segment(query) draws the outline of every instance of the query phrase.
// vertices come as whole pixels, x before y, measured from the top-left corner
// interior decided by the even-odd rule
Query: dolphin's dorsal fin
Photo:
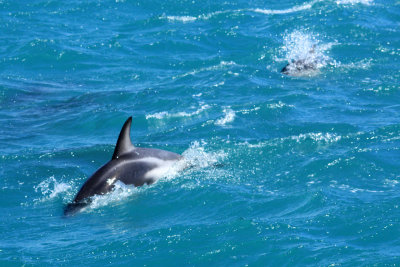
[[[132,120],[132,117],[129,117],[124,124],[119,135],[118,141],[117,141],[112,159],[116,159],[120,157],[122,155],[134,149],[134,147],[131,141],[130,136],[130,132]]]

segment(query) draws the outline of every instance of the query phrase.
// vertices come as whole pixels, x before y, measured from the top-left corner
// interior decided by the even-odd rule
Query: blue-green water
[[[396,265],[400,262],[400,2],[379,0],[273,1],[59,1],[47,0],[21,1],[1,0],[0,5],[0,195],[0,266],[7,266],[266,266],[325,266]],[[122,124],[128,116],[133,116],[132,140],[139,146],[159,148],[183,154],[196,168],[168,175],[153,185],[140,188],[122,185],[109,195],[97,197],[88,209],[70,218],[62,218],[63,206],[71,201],[85,180],[98,168],[110,159]],[[311,74],[289,77],[279,73],[286,62],[312,56],[317,64],[317,70]]]

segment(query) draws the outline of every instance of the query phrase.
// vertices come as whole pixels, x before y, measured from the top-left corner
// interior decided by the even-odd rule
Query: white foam
[[[360,4],[369,5],[373,4],[373,0],[337,0],[336,3],[336,4],[341,5],[351,5]]]
[[[178,21],[186,23],[187,22],[192,22],[198,19],[198,17],[188,16],[166,16],[166,18],[170,21]]]
[[[228,66],[232,66],[237,65],[234,61],[222,61],[218,64],[213,66],[207,67],[202,68],[195,70],[179,75],[172,77],[172,79],[182,78],[191,75],[195,75],[198,73],[206,71],[212,71],[219,70],[223,69]]]
[[[372,59],[364,59],[357,62],[353,62],[346,64],[338,63],[336,66],[336,67],[348,70],[360,69],[365,70],[370,69],[372,65]]]
[[[294,107],[294,105],[290,105],[285,103],[281,101],[276,102],[278,103],[267,104],[267,107],[271,109],[277,109],[285,107]]]
[[[252,9],[250,10],[255,12],[269,15],[274,14],[287,14],[301,11],[311,9],[313,5],[320,1],[311,1],[313,2],[305,3],[302,5],[295,6],[291,8],[279,10],[263,9],[258,8],[256,9]]]
[[[225,84],[225,81],[224,81],[217,83],[213,85],[213,87],[217,87],[221,86]]]
[[[385,179],[384,182],[385,186],[393,187],[397,186],[400,182],[399,180],[393,179]]]
[[[207,14],[203,14],[196,16],[168,16],[164,15],[159,18],[162,19],[167,19],[168,21],[175,22],[181,22],[183,23],[194,22],[198,20],[207,20],[217,15],[225,13],[234,12],[238,12],[241,10],[235,11],[228,10],[224,11],[220,11],[212,12]]]
[[[168,112],[164,111],[163,112],[159,112],[154,114],[148,114],[146,115],[146,119],[150,119],[153,118],[158,119],[162,119],[168,116],[170,116],[170,114]]]
[[[267,146],[276,145],[276,144],[284,142],[288,140],[292,140],[296,142],[296,143],[300,143],[305,141],[307,140],[311,140],[317,143],[318,144],[330,144],[335,143],[341,140],[342,136],[332,133],[326,133],[318,132],[316,133],[309,133],[290,136],[282,138],[279,138],[279,142],[275,139],[266,141],[262,141],[256,144],[251,144],[247,142],[241,143],[239,143],[239,145],[248,146],[246,147],[253,148],[262,148]]]
[[[310,139],[317,142],[333,143],[338,141],[341,140],[341,136],[336,134],[329,133],[325,133],[317,132],[318,133],[313,133],[301,134],[297,136],[291,136],[290,139],[300,142],[305,140]]]
[[[35,192],[40,192],[42,195],[42,197],[38,199],[35,199],[34,202],[41,202],[46,201],[52,199],[56,197],[60,194],[64,192],[66,192],[72,188],[71,186],[65,183],[59,182],[56,180],[54,176],[51,176],[34,187]]]
[[[256,144],[251,144],[246,141],[246,142],[239,143],[238,145],[243,146],[245,146],[249,148],[262,148],[268,145],[270,143],[267,141],[263,141]]]
[[[95,195],[90,199],[92,200],[89,206],[88,207],[83,209],[83,211],[85,211],[89,209],[96,209],[100,207],[106,206],[114,203],[118,203],[126,199],[134,194],[139,192],[144,189],[135,187],[132,185],[126,185],[120,181],[118,180],[119,181],[115,182],[114,187],[112,191],[104,195]]]
[[[228,108],[224,108],[223,113],[224,111],[224,117],[219,119],[215,122],[216,125],[221,126],[225,126],[226,124],[234,121],[236,115],[235,112],[231,108],[227,107]]]
[[[296,64],[291,64],[288,66],[290,75],[295,76],[308,76],[318,74],[318,70],[323,67],[329,64],[332,60],[327,54],[331,47],[337,43],[323,43],[318,39],[319,35],[318,34],[314,34],[299,30],[296,30],[292,32],[287,34],[283,37],[284,41],[284,44],[281,49],[284,54],[284,60],[277,59],[277,61],[283,61],[291,63],[294,62],[301,61],[303,65],[314,66],[306,70],[297,70]]]
[[[341,189],[341,190],[350,192],[355,194],[356,193],[382,193],[385,191],[379,190],[374,190],[358,188],[352,187],[348,185],[344,184],[339,185],[333,184],[331,184],[330,187]]]
[[[190,166],[198,167],[203,168],[208,167],[219,162],[223,160],[227,155],[224,151],[208,152],[206,152],[205,147],[207,143],[203,141],[199,142],[200,141],[194,141],[187,150],[185,150],[182,154],[186,163]]]
[[[186,117],[190,117],[198,115],[204,111],[210,108],[210,106],[206,104],[202,104],[199,106],[201,107],[196,110],[192,112],[184,112],[170,113],[166,111],[159,112],[154,114],[150,114],[146,115],[146,119],[162,119],[167,118]]]
[[[249,114],[253,112],[255,112],[261,109],[261,108],[257,106],[257,107],[252,108],[248,109],[243,109],[238,111],[239,113],[244,114]]]

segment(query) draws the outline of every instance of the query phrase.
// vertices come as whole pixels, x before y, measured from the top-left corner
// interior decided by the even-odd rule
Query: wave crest
[[[51,176],[34,187],[35,192],[40,192],[42,195],[42,197],[38,199],[34,199],[34,202],[42,202],[56,198],[59,194],[64,193],[72,189],[72,187],[68,184],[60,182],[57,181],[54,176]]]

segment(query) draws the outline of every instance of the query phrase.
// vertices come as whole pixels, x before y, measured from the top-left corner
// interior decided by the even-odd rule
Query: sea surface
[[[396,0],[233,1],[167,0],[67,0],[0,0],[0,266],[400,266],[400,2]],[[72,217],[63,217],[63,210],[91,174],[111,158],[120,129],[128,116],[133,116],[132,139],[136,146],[158,148],[182,154],[193,167],[180,172],[168,173],[155,184],[138,188],[120,183],[111,194],[95,197],[89,207]],[[285,64],[309,58],[315,66],[311,72],[284,75],[280,72]]]

